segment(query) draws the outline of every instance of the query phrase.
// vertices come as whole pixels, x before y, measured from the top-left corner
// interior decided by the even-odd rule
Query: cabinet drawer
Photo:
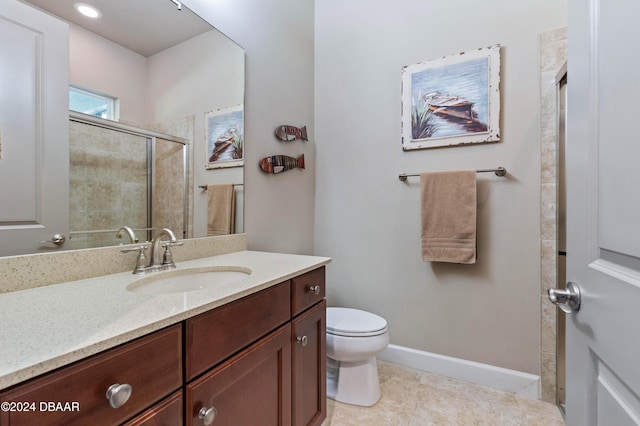
[[[188,385],[185,392],[185,422],[187,426],[204,424],[198,416],[209,410],[211,416],[215,416],[214,425],[276,425],[280,426],[291,425],[291,325],[286,324]]]
[[[109,350],[77,363],[35,379],[1,394],[0,401],[6,401],[34,403],[35,412],[0,412],[0,422],[3,426],[16,425],[45,424],[49,426],[58,425],[118,424],[130,418],[182,386],[182,334],[181,325],[176,325]],[[128,384],[133,388],[129,400],[118,408],[112,408],[106,397],[107,389],[114,384]]]
[[[325,267],[321,267],[292,279],[292,291],[291,304],[292,316],[295,316],[309,307],[324,299],[325,295]]]
[[[179,391],[124,424],[123,426],[178,426],[183,424],[183,403],[182,399],[183,395],[183,391]]]
[[[186,337],[185,372],[187,381],[227,358],[286,322],[290,320],[290,286],[288,281],[220,307],[187,320],[185,329]]]

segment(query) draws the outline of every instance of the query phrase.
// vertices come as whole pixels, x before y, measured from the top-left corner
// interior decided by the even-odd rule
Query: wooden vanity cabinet
[[[27,406],[28,411],[4,411],[0,411],[0,425],[8,426],[40,424],[49,426],[86,425],[90,424],[111,425],[120,424],[182,387],[182,325],[178,324],[117,347],[27,382],[0,394],[0,401],[19,404],[22,410]],[[131,397],[119,408],[112,408],[106,397],[107,389],[113,384],[129,384],[132,388]]]
[[[78,403],[78,411],[0,411],[0,426],[44,424],[48,426],[98,424],[102,425],[155,426],[204,425],[201,413],[216,419],[210,424],[242,426],[247,425],[319,426],[326,416],[326,336],[325,271],[322,267],[188,319],[183,322],[119,346],[1,392],[0,401]],[[130,384],[133,390],[130,399],[118,408],[111,408],[106,396],[107,389],[114,384]]]

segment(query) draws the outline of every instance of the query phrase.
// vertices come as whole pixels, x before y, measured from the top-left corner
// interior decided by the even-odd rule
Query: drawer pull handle
[[[118,408],[124,405],[129,399],[132,393],[132,389],[131,385],[127,384],[113,384],[108,388],[106,393],[106,397],[109,401],[110,406],[113,408]]]
[[[305,334],[305,336],[298,336],[296,339],[297,343],[301,344],[304,348],[304,346],[307,346],[308,342],[308,338]]]
[[[319,295],[320,293],[320,286],[318,285],[315,285],[307,287],[308,292],[312,293],[316,295]]]
[[[203,420],[204,425],[211,425],[215,419],[217,415],[217,411],[215,407],[212,407],[208,408],[204,407],[202,408],[201,408],[198,414],[199,419]]]

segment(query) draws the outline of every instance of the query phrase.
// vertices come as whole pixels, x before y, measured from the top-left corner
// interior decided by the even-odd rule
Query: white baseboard
[[[379,360],[452,378],[477,384],[503,391],[513,393],[531,399],[540,399],[541,393],[540,377],[536,375],[475,362],[427,352],[391,344],[381,353],[377,356]]]

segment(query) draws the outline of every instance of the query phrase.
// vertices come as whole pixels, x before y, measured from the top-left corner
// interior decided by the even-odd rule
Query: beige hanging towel
[[[459,170],[442,172],[424,173],[420,175],[421,189],[422,254],[424,261],[431,261],[470,264],[476,263],[476,217],[477,211],[476,174],[475,170]]]
[[[235,193],[233,184],[226,184],[222,185],[207,185],[208,203],[207,228],[208,232],[208,236],[226,235],[234,233],[235,217]]]

